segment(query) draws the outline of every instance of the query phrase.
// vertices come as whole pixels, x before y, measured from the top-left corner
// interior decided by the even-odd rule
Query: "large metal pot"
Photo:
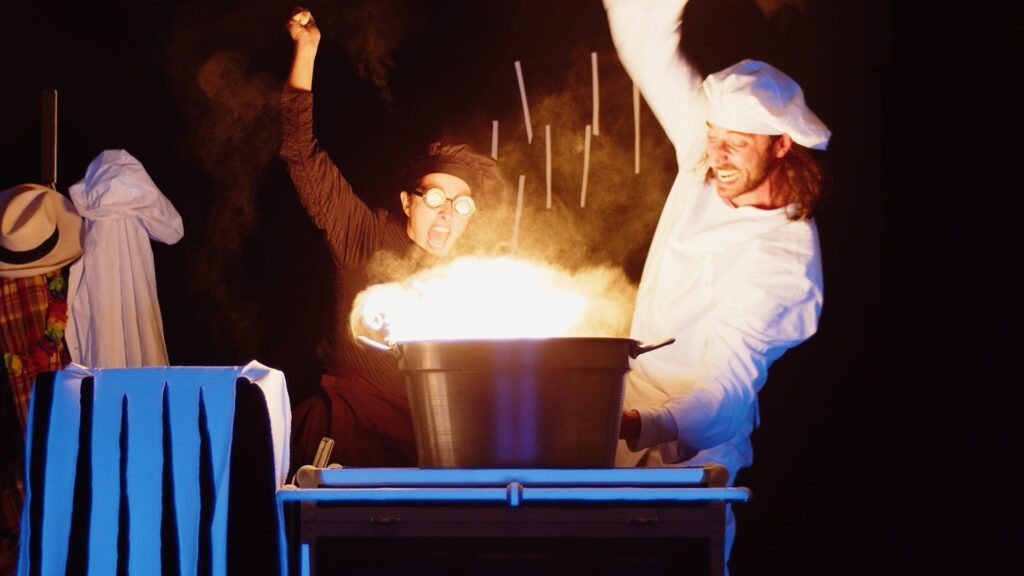
[[[629,369],[628,359],[672,342],[645,347],[633,340],[618,338],[551,338],[541,339],[441,341],[416,341],[397,344],[399,367],[405,377],[411,407],[420,467],[450,468],[533,467],[548,468],[612,467],[619,430],[625,374]]]

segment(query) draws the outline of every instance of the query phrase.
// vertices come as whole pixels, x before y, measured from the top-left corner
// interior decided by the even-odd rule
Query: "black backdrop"
[[[286,371],[295,402],[314,389],[320,368],[313,349],[329,318],[333,267],[319,235],[302,210],[277,155],[276,103],[292,50],[283,24],[293,4],[286,0],[188,2],[184,0],[61,2],[43,1],[4,8],[0,187],[39,179],[39,93],[53,87],[60,92],[59,190],[82,178],[88,162],[103,149],[124,148],[137,157],[184,217],[186,236],[175,246],[154,245],[161,305],[172,364],[241,364],[253,358]],[[753,502],[737,509],[741,529],[731,565],[735,575],[770,573],[887,573],[880,555],[886,541],[901,549],[916,539],[889,494],[893,460],[874,457],[900,448],[888,439],[883,327],[897,292],[886,291],[886,180],[883,168],[893,75],[891,19],[888,2],[762,2],[782,7],[766,20],[753,1],[710,2],[694,0],[692,48],[700,63],[716,69],[747,55],[771,60],[801,82],[811,105],[833,131],[830,196],[818,215],[825,266],[826,301],[818,335],[776,362],[762,396],[762,428],[754,433],[756,464],[738,479],[754,491]],[[615,57],[599,0],[495,2],[431,1],[309,1],[324,34],[316,69],[317,131],[322,142],[369,204],[392,207],[402,162],[433,137],[455,134],[487,151],[492,119],[500,119],[507,169],[527,171],[535,160],[541,123],[550,117],[579,129],[589,120],[589,52],[600,53],[604,138],[631,152],[630,86]],[[644,109],[646,193],[664,195],[676,168],[653,116]],[[563,97],[562,116],[537,106],[533,147],[525,147],[514,62],[522,60],[530,98]],[[607,262],[612,256],[636,280],[653,225],[626,250],[592,250]],[[641,201],[632,214],[628,203],[616,217],[654,223]],[[595,153],[613,162],[618,148],[595,141]],[[607,188],[595,174],[590,187],[595,197]],[[631,156],[608,170],[631,171]]]

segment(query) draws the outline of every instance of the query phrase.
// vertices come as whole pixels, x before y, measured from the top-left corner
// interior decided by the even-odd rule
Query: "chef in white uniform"
[[[752,463],[750,435],[757,422],[757,395],[765,382],[770,363],[815,333],[823,300],[821,259],[816,226],[810,215],[821,191],[821,177],[812,150],[825,150],[831,132],[806,105],[800,86],[783,72],[763,62],[746,60],[703,78],[680,54],[681,15],[686,0],[604,0],[617,53],[675,147],[680,171],[669,193],[645,264],[632,323],[632,337],[645,343],[676,337],[675,344],[640,356],[633,362],[625,397],[617,466],[699,465],[713,462],[727,467],[731,486],[739,469]],[[735,534],[730,512],[727,553]]]

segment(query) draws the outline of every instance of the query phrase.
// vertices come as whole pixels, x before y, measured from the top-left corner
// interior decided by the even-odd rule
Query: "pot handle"
[[[378,341],[363,335],[359,335],[357,338],[362,342],[376,349],[387,352],[390,351],[400,358],[401,354],[401,349],[395,344],[388,341],[387,343]]]
[[[631,345],[629,356],[634,359],[640,355],[663,347],[671,344],[675,342],[675,338],[670,338],[666,340],[652,345],[645,346],[634,340]]]

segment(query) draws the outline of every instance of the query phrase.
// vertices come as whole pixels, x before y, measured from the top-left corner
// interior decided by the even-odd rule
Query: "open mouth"
[[[740,174],[739,170],[731,169],[716,169],[715,174],[717,181],[724,184],[732,184],[738,179]]]
[[[429,245],[435,248],[440,248],[444,246],[451,232],[450,228],[443,226],[434,226],[428,230],[427,239]]]

